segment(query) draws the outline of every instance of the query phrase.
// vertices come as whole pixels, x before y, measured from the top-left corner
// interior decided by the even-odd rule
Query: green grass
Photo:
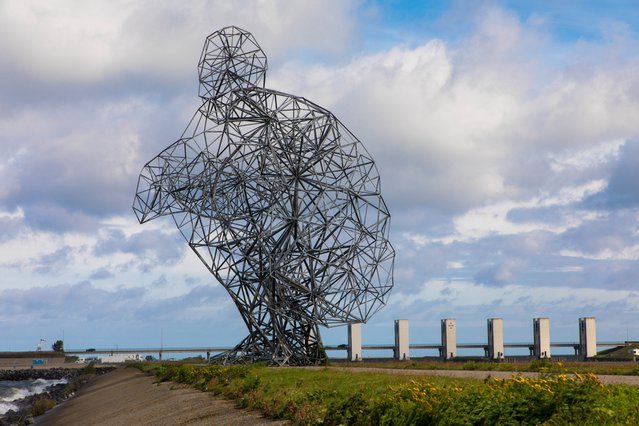
[[[430,377],[362,372],[356,373],[334,369],[271,368],[261,365],[224,367],[220,366],[200,366],[172,364],[138,364],[138,368],[156,375],[160,381],[171,381],[190,384],[200,390],[213,392],[236,400],[239,406],[256,409],[270,417],[291,420],[294,424],[351,425],[385,424],[390,425],[430,424],[437,425],[490,424],[615,425],[636,424],[639,417],[639,389],[623,385],[605,386],[592,374],[571,376],[561,373],[543,373],[540,378],[523,378],[519,376],[508,380],[489,379],[483,380]]]
[[[434,370],[466,370],[489,371],[536,372],[558,373],[568,371],[573,372],[612,375],[639,375],[639,363],[623,361],[589,362],[569,362],[546,360],[539,360],[515,362],[492,362],[472,361],[462,362],[422,361],[418,360],[410,361],[392,361],[349,363],[348,362],[332,363],[333,367],[365,367],[399,369]]]
[[[603,359],[621,359],[627,360],[633,358],[632,351],[634,349],[639,349],[639,344],[634,343],[627,345],[614,347],[609,349],[598,352],[596,358]]]
[[[261,365],[224,367],[220,366],[200,366],[172,364],[139,364],[137,368],[154,374],[162,381],[173,381],[190,384],[203,391],[209,391],[236,400],[239,406],[258,410],[273,418],[289,419],[298,424],[327,424],[326,419],[334,417],[337,412],[349,412],[347,405],[374,400],[379,394],[381,390],[386,391],[392,386],[409,382],[416,377],[408,376],[397,377],[386,374],[356,374],[325,369],[317,370],[310,370],[299,368],[271,368]],[[442,385],[450,383],[463,384],[464,380],[454,380],[435,377],[434,381]]]

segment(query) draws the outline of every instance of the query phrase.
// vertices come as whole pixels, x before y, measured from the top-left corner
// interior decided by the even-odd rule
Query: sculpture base
[[[267,342],[270,344],[258,344],[249,336],[231,350],[223,352],[210,358],[210,363],[214,364],[225,365],[251,364],[261,362],[265,362],[269,365],[281,366],[288,365],[325,365],[328,359],[325,351],[320,342],[313,342],[300,348],[293,349],[288,345],[284,346],[281,342],[278,345],[273,342]]]

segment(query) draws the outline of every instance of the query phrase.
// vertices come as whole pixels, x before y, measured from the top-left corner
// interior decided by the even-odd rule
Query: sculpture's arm
[[[189,139],[180,139],[168,147],[144,166],[139,176],[133,208],[139,222],[144,223],[161,216],[169,213],[175,203],[172,193],[184,172],[184,165],[187,161],[185,149],[189,146]]]
[[[169,195],[163,185],[163,179],[164,161],[161,156],[158,156],[144,166],[139,176],[136,193],[133,205],[133,209],[139,222],[144,223],[163,215],[166,214],[170,203]]]
[[[195,138],[185,138],[177,141],[164,150],[145,165],[142,170],[139,177],[133,209],[140,223],[144,223],[163,215],[180,212],[196,201],[192,198],[197,191],[191,191],[199,180],[200,175],[205,169],[207,155],[202,151],[202,147]]]

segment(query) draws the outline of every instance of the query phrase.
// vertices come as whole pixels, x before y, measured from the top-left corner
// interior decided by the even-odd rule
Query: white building
[[[142,355],[138,354],[112,354],[110,355],[105,355],[98,357],[101,363],[123,363],[128,361],[132,362],[139,361],[143,361]]]

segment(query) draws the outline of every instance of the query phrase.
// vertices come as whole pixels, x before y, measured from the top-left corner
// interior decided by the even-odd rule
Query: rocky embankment
[[[74,395],[76,391],[94,377],[112,371],[115,367],[103,367],[95,368],[92,367],[81,369],[73,368],[32,369],[18,370],[0,370],[0,381],[20,381],[41,379],[48,380],[57,380],[66,378],[69,383],[55,385],[49,388],[43,393],[32,395],[20,400],[12,402],[18,406],[18,410],[11,410],[0,416],[0,426],[19,425],[25,425],[33,423],[33,416],[43,414],[42,407],[46,406],[45,410],[68,399]]]
[[[41,379],[48,380],[56,380],[66,378],[70,380],[74,377],[76,377],[81,374],[85,370],[76,368],[54,368],[50,369],[30,369],[8,370],[0,370],[0,381],[17,381]]]

